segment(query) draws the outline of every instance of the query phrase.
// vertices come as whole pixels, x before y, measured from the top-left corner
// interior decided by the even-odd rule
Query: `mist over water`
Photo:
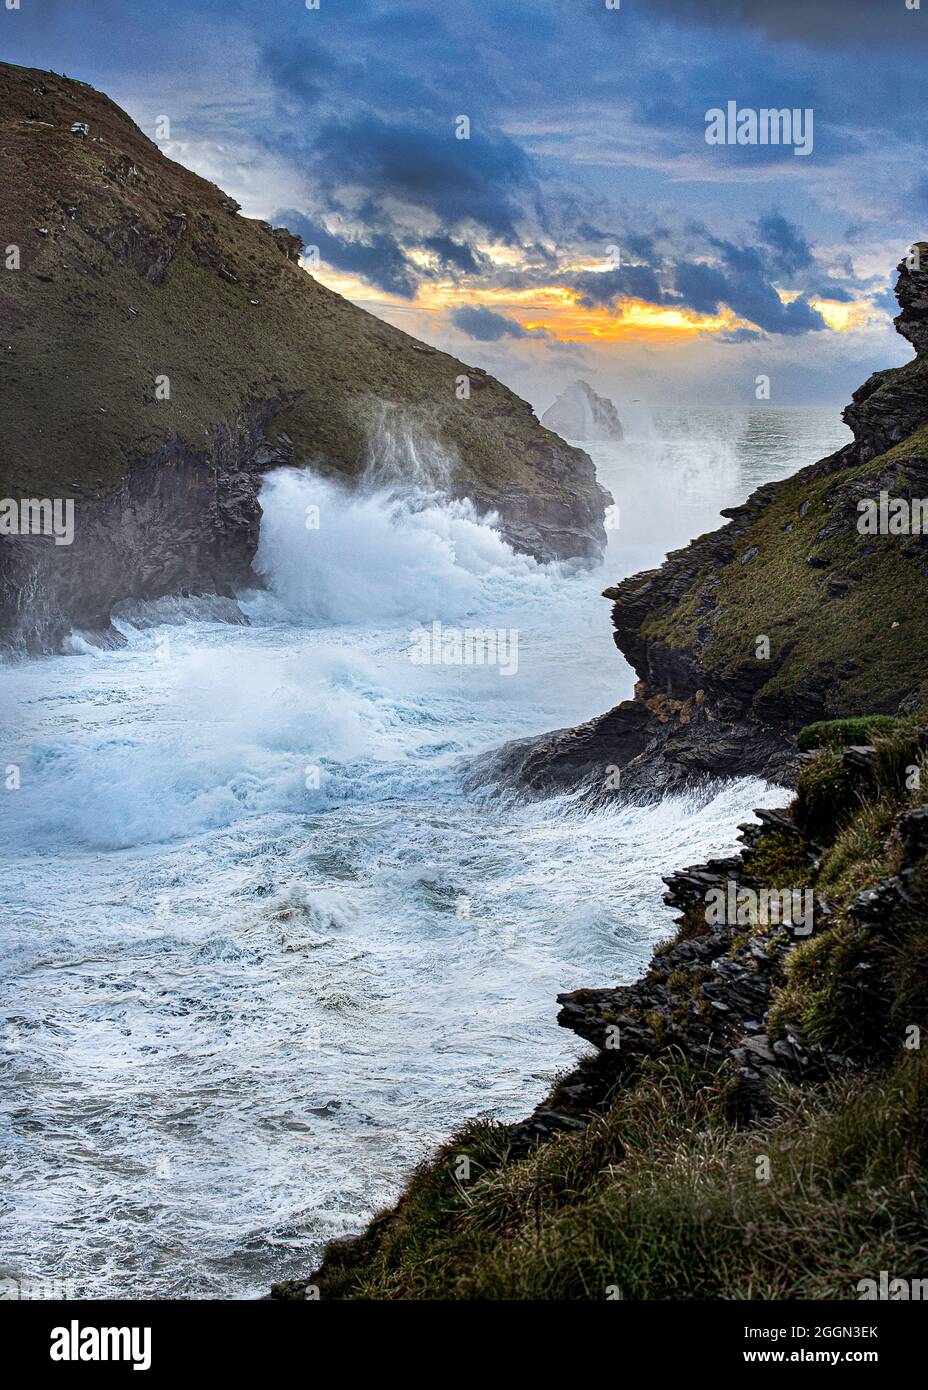
[[[622,517],[601,570],[580,572],[516,555],[468,503],[442,502],[425,445],[412,482],[397,483],[402,440],[356,495],[294,469],[267,478],[257,570],[267,587],[227,600],[171,599],[119,608],[126,648],[102,652],[75,638],[70,652],[0,669],[0,693],[9,718],[3,763],[22,767],[22,789],[0,797],[3,895],[0,1090],[3,1161],[0,1273],[24,1279],[72,1278],[83,1297],[256,1296],[274,1279],[308,1273],[325,1239],[357,1227],[396,1193],[415,1161],[472,1114],[519,1119],[544,1095],[549,1079],[583,1049],[554,1022],[558,991],[635,978],[671,918],[661,904],[661,874],[734,846],[737,822],[783,796],[752,781],[654,806],[581,814],[567,798],[516,806],[462,792],[467,758],[508,738],[583,720],[630,696],[634,676],[614,650],[603,588],[716,523],[718,508],[840,445],[846,434],[827,414],[761,411],[745,419],[694,412],[652,419],[623,412],[627,440],[590,449]],[[509,679],[492,666],[426,666],[409,661],[411,631],[434,621],[519,630],[519,670]]]

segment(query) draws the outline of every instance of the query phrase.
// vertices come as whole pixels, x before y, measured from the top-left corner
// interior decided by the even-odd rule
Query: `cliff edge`
[[[877,718],[812,726],[803,736],[803,768],[795,801],[742,827],[742,853],[669,874],[665,902],[679,911],[674,933],[657,947],[647,973],[635,984],[562,994],[559,1021],[597,1049],[561,1080],[527,1120],[513,1126],[475,1119],[417,1169],[396,1205],[379,1214],[359,1236],[330,1243],[314,1275],[275,1285],[272,1298],[342,1300],[873,1299],[878,1270],[921,1269],[928,1258],[928,1068],[920,1041],[928,1019],[928,731],[917,718]]]

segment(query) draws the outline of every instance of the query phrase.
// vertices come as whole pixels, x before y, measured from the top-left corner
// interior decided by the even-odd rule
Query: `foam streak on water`
[[[307,1272],[324,1239],[358,1226],[391,1197],[426,1149],[473,1113],[512,1120],[527,1112],[580,1049],[554,1022],[558,990],[635,978],[670,919],[660,904],[662,873],[733,846],[737,822],[779,795],[750,781],[700,796],[585,816],[566,800],[511,806],[462,793],[465,758],[506,738],[585,719],[630,694],[633,675],[615,653],[600,589],[711,524],[718,507],[738,500],[766,474],[741,424],[717,420],[697,431],[628,428],[627,442],[594,450],[602,478],[619,499],[623,524],[601,573],[570,574],[512,553],[492,524],[420,490],[400,496],[382,484],[352,498],[309,474],[281,473],[267,480],[258,567],[268,589],[239,597],[246,627],[227,603],[168,600],[121,610],[126,648],[101,652],[75,639],[71,653],[0,670],[0,693],[11,720],[3,762],[22,767],[22,788],[2,797],[2,1191],[0,1273],[24,1279],[72,1278],[85,1297],[254,1296],[274,1279]],[[408,658],[411,629],[435,621],[519,629],[519,670],[509,679],[492,667],[416,666]],[[781,472],[834,447],[819,417],[803,424]]]

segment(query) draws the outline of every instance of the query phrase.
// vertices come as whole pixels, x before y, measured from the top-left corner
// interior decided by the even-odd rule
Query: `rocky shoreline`
[[[713,1098],[712,1130],[721,1146],[782,1116],[782,1095],[822,1094],[856,1076],[865,1096],[881,1095],[886,1072],[928,1015],[923,928],[928,919],[928,807],[919,791],[928,772],[924,652],[928,638],[928,536],[865,535],[856,525],[859,501],[886,492],[906,500],[928,493],[928,270],[900,267],[898,328],[917,350],[913,363],[871,377],[844,414],[856,437],[844,450],[782,482],[765,486],[727,514],[728,525],[672,554],[660,568],[609,588],[616,644],[638,673],[635,697],[585,725],[507,744],[474,766],[470,783],[535,797],[579,787],[593,805],[613,797],[650,799],[709,778],[755,775],[798,789],[795,800],[741,828],[742,852],[670,874],[665,902],[678,911],[673,939],[658,947],[643,978],[629,986],[577,990],[559,997],[558,1021],[595,1048],[522,1123],[465,1131],[415,1174],[399,1203],[357,1237],[333,1243],[313,1275],[274,1286],[273,1298],[525,1297],[525,1246],[549,1221],[555,1243],[561,1208],[596,1204],[597,1182],[621,1184],[624,1140],[597,1180],[548,1191],[546,1173],[561,1163],[571,1174],[581,1152],[598,1172],[603,1143],[655,1071]],[[804,918],[731,913],[711,919],[706,906],[713,897],[756,902],[772,893],[809,896]],[[480,1158],[483,1202],[450,1177],[455,1155]],[[541,1251],[538,1277],[543,1287],[573,1278],[561,1254]],[[583,1236],[595,1247],[603,1238],[598,1215]],[[924,1070],[913,1062],[904,1083],[922,1086]],[[509,1228],[500,1212],[514,1201],[520,1213]],[[641,1189],[634,1186],[620,1201],[640,1207]],[[463,1266],[470,1248],[484,1275]],[[919,1135],[925,1107],[912,1120]]]
[[[899,789],[899,764],[928,767],[928,728],[903,720],[872,744],[841,746],[848,736],[840,725],[824,725],[821,745],[803,756],[798,797],[785,808],[756,810],[757,822],[741,826],[742,851],[669,874],[664,902],[678,911],[673,937],[657,948],[645,976],[631,986],[579,990],[559,996],[558,1022],[597,1049],[560,1081],[526,1121],[493,1129],[494,1168],[483,1180],[500,1184],[524,1165],[545,1169],[539,1151],[550,1145],[580,1145],[614,1119],[653,1069],[667,1063],[705,1078],[715,1098],[721,1130],[759,1130],[758,1148],[784,1088],[821,1090],[843,1078],[878,1076],[898,1056],[914,1023],[928,1016],[928,998],[920,959],[901,984],[894,953],[928,921],[928,803]],[[379,1216],[363,1235],[333,1242],[311,1276],[274,1285],[272,1299],[362,1296],[370,1268],[391,1267],[391,1251],[421,1191],[446,1193],[441,1202],[454,1206],[456,1194],[449,1186],[451,1166],[479,1142],[479,1127],[455,1138],[418,1171],[397,1207]],[[884,851],[890,869],[857,890],[832,870],[843,854],[842,831],[869,805],[882,807],[888,834]],[[742,898],[754,902],[773,885],[784,893],[808,893],[808,917],[746,912],[713,920],[706,903]],[[835,1015],[824,1029],[817,1023],[810,980],[821,983],[822,963],[831,957]],[[462,1192],[459,1218],[465,1222],[471,1199]]]
[[[795,738],[801,728],[817,720],[918,708],[928,695],[923,655],[928,637],[928,534],[868,537],[856,529],[860,498],[928,497],[928,244],[920,243],[920,270],[902,261],[896,291],[901,310],[895,326],[917,351],[914,360],[900,368],[875,373],[854,395],[843,416],[855,437],[844,449],[781,482],[764,484],[739,506],[724,511],[728,524],[671,553],[661,566],[608,588],[616,646],[638,675],[634,698],[581,726],[510,742],[481,760],[470,781],[534,797],[584,787],[595,802],[615,796],[652,799],[711,777],[754,775],[791,787],[796,779]]]

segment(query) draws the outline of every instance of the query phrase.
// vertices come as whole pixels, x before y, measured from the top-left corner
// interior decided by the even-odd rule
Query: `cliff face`
[[[616,644],[639,676],[634,698],[587,725],[507,745],[475,772],[475,778],[539,792],[586,783],[595,792],[659,793],[707,774],[756,774],[787,783],[795,777],[794,735],[807,722],[874,712],[892,713],[919,708],[928,696],[928,534],[919,533],[912,502],[928,498],[928,245],[922,245],[919,271],[900,265],[898,330],[916,347],[916,357],[904,367],[876,373],[858,390],[844,414],[855,440],[837,453],[783,481],[762,486],[743,505],[724,512],[729,524],[670,554],[663,565],[610,588]],[[861,502],[897,499],[905,526],[861,530]]]
[[[0,570],[0,638],[32,648],[54,644],[70,626],[106,628],[112,602],[179,591],[228,593],[248,579],[260,520],[257,498],[262,475],[272,466],[310,464],[323,474],[356,481],[383,454],[402,455],[407,440],[450,496],[470,496],[481,511],[496,509],[512,544],[542,559],[595,556],[603,549],[603,495],[589,457],[540,426],[529,406],[493,378],[413,339],[326,289],[301,268],[299,238],[239,215],[238,206],[214,186],[166,158],[114,103],[85,84],[36,70],[0,65],[0,164],[5,194],[4,249],[15,248],[19,263],[0,270],[3,497],[70,499],[76,508],[74,544],[56,546],[44,536],[4,536]],[[470,380],[470,399],[457,399],[457,378]]]

